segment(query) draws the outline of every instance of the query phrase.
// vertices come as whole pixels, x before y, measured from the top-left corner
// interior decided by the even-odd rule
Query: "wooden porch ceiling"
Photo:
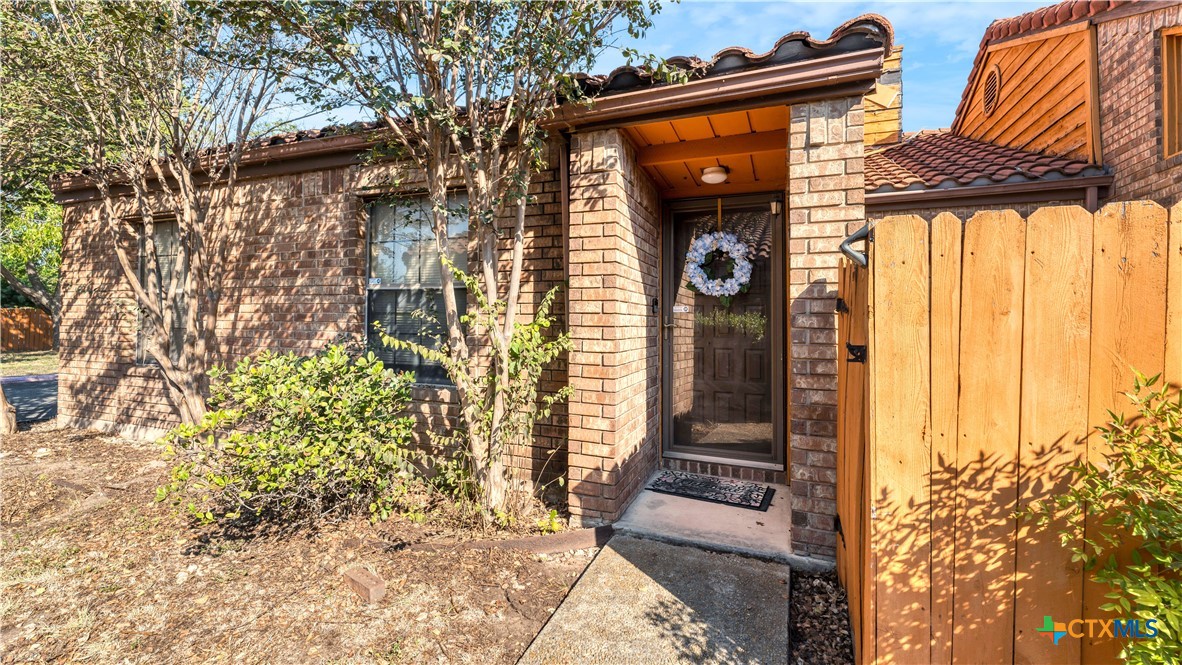
[[[764,108],[666,120],[629,126],[624,129],[638,148],[638,163],[653,179],[664,199],[673,199],[783,190],[786,180],[788,108],[784,106]],[[704,184],[701,180],[702,169],[711,166],[723,166],[729,169],[728,182],[717,185]]]

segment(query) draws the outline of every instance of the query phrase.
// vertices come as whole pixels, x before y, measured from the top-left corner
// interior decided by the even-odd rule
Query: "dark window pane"
[[[440,342],[446,341],[446,329],[442,322],[444,305],[441,292],[435,290],[382,289],[370,291],[368,301],[369,343],[375,354],[394,370],[415,372],[417,381],[425,383],[448,383],[449,379],[441,366],[423,360],[418,354],[411,351],[393,349],[382,344],[380,335],[373,327],[375,322],[392,337],[417,343],[429,348],[439,348]],[[456,295],[459,312],[462,317],[466,310],[466,291],[457,289]]]
[[[166,298],[175,274],[179,281],[171,305],[173,313],[172,328],[170,332],[170,355],[173,360],[178,359],[180,348],[183,343],[185,327],[183,317],[184,294],[183,290],[184,266],[178,266],[179,258],[179,240],[176,223],[171,221],[157,221],[154,225],[154,242],[157,265],[159,269],[160,281],[157,289],[162,303]],[[149,322],[141,317],[137,331],[137,362],[141,364],[152,364],[156,362],[147,351],[147,339]],[[146,289],[150,286],[146,239],[141,234],[139,252],[139,264],[138,268],[141,282]]]
[[[384,346],[373,327],[376,322],[392,337],[417,343],[429,348],[437,348],[446,337],[446,329],[442,322],[445,310],[441,289],[441,267],[435,246],[431,209],[424,197],[375,204],[371,211],[369,259],[368,334],[370,347],[389,367],[401,371],[413,371],[420,383],[445,384],[450,382],[443,368],[436,363],[426,361],[412,351],[398,351]],[[449,204],[449,244],[453,260],[463,268],[467,268],[467,201],[465,193],[454,193]],[[456,294],[460,316],[466,312],[466,291],[458,287]]]

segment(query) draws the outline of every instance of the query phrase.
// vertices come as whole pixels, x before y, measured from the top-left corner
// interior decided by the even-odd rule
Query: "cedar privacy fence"
[[[846,352],[839,364],[838,499],[838,573],[848,593],[858,662],[1105,663],[1117,661],[1118,640],[1064,637],[1057,646],[1040,628],[1048,615],[1056,622],[1105,617],[1098,609],[1108,589],[1090,582],[1059,540],[1060,524],[1039,530],[1014,515],[1035,500],[1060,493],[1068,481],[1066,467],[1082,460],[1098,461],[1106,451],[1094,428],[1108,422],[1108,410],[1129,412],[1134,368],[1148,375],[1162,373],[1172,382],[1182,381],[1182,203],[1168,211],[1151,202],[1113,203],[1093,214],[1077,206],[1041,208],[1025,219],[1012,211],[980,212],[965,223],[945,212],[929,223],[915,216],[890,217],[874,226],[867,269],[847,263],[840,275],[839,342],[867,360],[855,363]]]
[[[53,325],[51,317],[42,310],[33,308],[0,308],[0,352],[46,351],[53,348]]]

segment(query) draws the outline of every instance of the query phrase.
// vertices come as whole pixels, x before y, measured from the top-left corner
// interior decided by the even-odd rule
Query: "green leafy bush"
[[[1182,394],[1168,385],[1154,389],[1159,377],[1147,378],[1138,373],[1133,392],[1128,394],[1137,413],[1132,419],[1111,413],[1111,423],[1099,431],[1111,449],[1104,467],[1089,463],[1070,469],[1075,474],[1070,492],[1038,507],[1035,512],[1044,525],[1059,511],[1066,511],[1069,526],[1060,535],[1073,548],[1073,561],[1083,562],[1093,579],[1110,587],[1109,601],[1100,609],[1144,621],[1156,619],[1157,639],[1129,639],[1121,656],[1129,663],[1182,663],[1182,459]],[[1088,517],[1094,519],[1085,533],[1083,526]],[[1128,557],[1116,552],[1133,547]]]
[[[572,348],[569,333],[555,330],[556,318],[551,314],[560,287],[551,288],[535,306],[532,317],[515,320],[510,335],[501,334],[507,304],[504,299],[488,300],[480,281],[444,260],[456,279],[467,287],[467,311],[459,320],[468,336],[488,343],[479,355],[454,358],[443,335],[427,335],[434,341],[431,346],[396,338],[377,328],[384,346],[413,353],[442,366],[456,386],[461,402],[460,426],[447,432],[430,432],[436,453],[432,460],[437,473],[435,486],[452,491],[457,496],[478,500],[489,520],[503,526],[511,525],[535,503],[534,492],[523,492],[511,487],[505,458],[511,446],[532,446],[535,425],[551,417],[555,405],[567,400],[574,391],[568,384],[546,394],[538,389],[550,365]],[[420,318],[427,319],[426,314],[418,311]]]
[[[413,420],[405,415],[413,377],[388,370],[372,353],[354,358],[343,346],[335,345],[311,357],[266,352],[242,361],[231,371],[212,371],[211,410],[198,425],[181,425],[162,438],[166,458],[175,461],[168,483],[157,490],[158,500],[172,500],[204,522],[240,519],[280,519],[287,523],[342,517],[365,507],[374,521],[389,517],[398,494],[415,472],[411,439]]]

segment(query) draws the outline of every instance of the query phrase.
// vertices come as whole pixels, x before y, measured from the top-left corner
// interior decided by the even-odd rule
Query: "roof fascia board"
[[[369,147],[359,142],[350,146],[341,141],[330,148],[308,150],[304,152],[288,151],[292,154],[281,157],[272,156],[265,161],[258,159],[249,164],[244,163],[240,168],[238,180],[242,182],[260,178],[273,177],[361,164],[364,160],[363,153]],[[55,182],[53,189],[56,203],[63,205],[99,200],[99,193],[95,183],[85,176],[73,175]],[[131,195],[133,191],[128,184],[111,186],[111,194],[116,197]],[[209,179],[198,177],[198,184],[205,184]],[[290,144],[281,147],[290,148],[298,144]]]
[[[1088,29],[1092,23],[1085,18],[1071,23],[1057,26],[1032,33],[1025,33],[1016,35],[999,40],[991,41],[986,49],[987,54],[997,50],[1001,50],[1033,42],[1043,41],[1052,38],[1075,33]]]
[[[673,111],[657,111],[615,120],[609,120],[579,125],[573,128],[549,127],[553,130],[566,132],[577,131],[582,132],[606,128],[620,128],[644,124],[656,121],[674,120],[716,113],[740,111],[777,106],[785,106],[794,104],[861,95],[873,88],[873,81],[869,80],[766,96],[756,97],[729,102],[709,104]]]
[[[1057,200],[1070,191],[1078,191],[1078,198],[1083,198],[1088,188],[1093,187],[1107,188],[1112,184],[1113,175],[1098,175],[1054,180],[957,187],[941,189],[906,190],[891,192],[866,193],[865,205],[868,210],[893,210],[922,207],[929,207],[954,199],[957,205],[968,205],[970,201],[996,203],[1042,201]]]
[[[1182,5],[1182,0],[1176,0],[1172,2],[1132,2],[1117,8],[1090,17],[1089,22],[1093,24],[1098,24],[1159,10]]]
[[[694,80],[683,84],[663,85],[596,98],[591,107],[574,103],[564,105],[557,110],[554,118],[546,124],[547,128],[568,130],[589,124],[616,122],[617,126],[639,115],[649,116],[673,113],[710,105],[714,106],[756,98],[765,98],[818,88],[862,81],[873,81],[880,75],[884,54],[879,47],[770,67],[753,69]]]

